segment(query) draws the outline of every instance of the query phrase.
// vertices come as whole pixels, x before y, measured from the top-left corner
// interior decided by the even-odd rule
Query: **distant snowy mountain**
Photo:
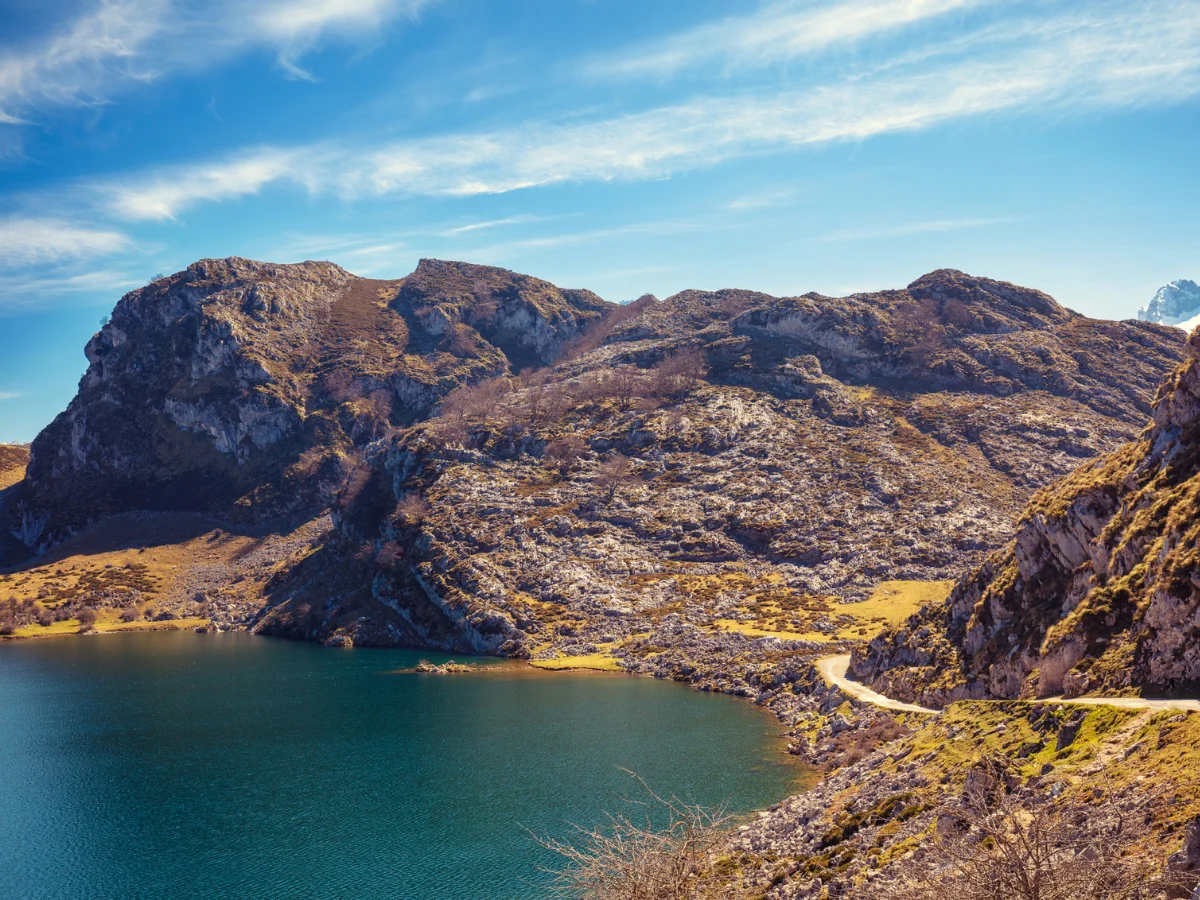
[[[1171,282],[1159,289],[1152,300],[1138,311],[1138,319],[1169,325],[1174,325],[1190,332],[1200,323],[1200,286],[1191,280],[1181,279]]]

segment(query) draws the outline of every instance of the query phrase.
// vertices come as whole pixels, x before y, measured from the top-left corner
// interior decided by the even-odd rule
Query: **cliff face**
[[[388,427],[421,419],[438,400],[457,385],[527,365],[544,364],[609,306],[590,292],[560,290],[545,282],[494,268],[425,260],[407,280],[379,281],[358,278],[329,263],[274,265],[235,258],[202,261],[125,296],[85,350],[90,364],[72,403],[34,442],[16,532],[29,547],[44,545],[87,521],[125,509],[201,510],[254,519],[320,510],[346,474],[345,452],[382,434]]]
[[[372,444],[369,465],[334,516],[346,543],[374,556],[372,590],[390,608],[433,602],[475,649],[540,657],[599,654],[625,669],[662,673],[745,693],[784,683],[795,660],[849,645],[879,627],[839,601],[863,600],[884,580],[933,581],[956,578],[1012,536],[1012,522],[1035,489],[1133,438],[1151,407],[1151,388],[1181,357],[1179,331],[1141,323],[1098,323],[1065,310],[1044,294],[955,272],[936,272],[903,290],[844,298],[775,298],[741,291],[687,292],[646,307],[614,328],[601,347],[528,378],[489,383],[480,398]],[[336,624],[321,633],[338,640],[368,626]],[[288,632],[288,610],[272,610],[270,628]]]
[[[930,610],[876,639],[855,663],[855,670],[883,690],[936,703],[964,696],[1010,697],[1136,689],[1151,693],[1195,692],[1200,683],[1200,335],[1194,332],[1187,345],[1188,359],[1163,382],[1154,401],[1152,424],[1134,442],[1081,468],[1067,479],[1036,494],[1020,519],[1014,540],[956,587],[945,607]]]

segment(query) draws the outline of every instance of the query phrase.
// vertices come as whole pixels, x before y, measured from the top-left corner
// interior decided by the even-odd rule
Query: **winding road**
[[[838,688],[851,697],[889,710],[930,714],[938,714],[942,711],[891,699],[857,682],[850,680],[847,674],[851,658],[850,654],[823,657],[817,661],[817,668],[827,684]],[[1095,706],[1104,705],[1128,709],[1200,711],[1200,700],[1189,699],[1177,700],[1130,697],[1090,697],[1070,699],[1052,697],[1032,701],[1039,703],[1057,703]]]

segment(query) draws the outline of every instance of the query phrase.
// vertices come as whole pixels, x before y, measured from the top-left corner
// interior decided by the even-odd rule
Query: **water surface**
[[[394,675],[428,654],[375,650],[336,650],[241,635],[159,633],[0,644],[0,897],[25,898],[384,898],[474,900],[538,897],[538,866],[554,862],[523,831],[569,838],[572,824],[595,825],[632,790],[620,767],[634,770],[658,790],[745,812],[778,801],[795,786],[798,770],[782,761],[772,721],[750,704],[653,680],[609,675],[529,674],[528,670],[462,676]]]

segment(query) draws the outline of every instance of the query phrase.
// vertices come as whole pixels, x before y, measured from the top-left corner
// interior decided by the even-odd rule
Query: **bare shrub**
[[[475,329],[463,323],[456,323],[452,327],[449,345],[450,352],[457,356],[464,357],[478,356],[482,352],[483,340]]]
[[[468,385],[461,385],[445,396],[439,407],[434,429],[446,440],[465,439],[470,425],[478,423],[486,427],[496,416],[499,411],[499,401],[512,388],[506,376],[499,376]]]
[[[617,815],[608,815],[605,826],[591,830],[579,829],[580,839],[576,845],[538,838],[538,843],[565,859],[566,867],[552,871],[551,896],[572,900],[703,900],[726,895],[712,883],[714,850],[723,838],[729,818],[723,810],[687,804],[675,797],[661,798],[638,779],[648,799],[625,802],[634,810]]]
[[[76,617],[79,622],[79,631],[84,632],[94,628],[97,618],[96,610],[85,607],[78,612]]]
[[[363,392],[355,377],[347,369],[339,369],[324,376],[322,380],[326,392],[335,403],[343,403],[362,398]]]
[[[365,491],[371,479],[372,473],[371,468],[359,457],[354,460],[339,492],[336,502],[340,511],[345,512],[358,502]]]
[[[543,460],[545,464],[556,469],[561,476],[567,474],[577,461],[587,449],[587,443],[579,435],[570,434],[547,443],[543,455]]]
[[[1186,886],[1181,876],[1165,871],[1162,862],[1147,845],[1151,833],[1153,796],[1144,794],[1116,799],[1109,788],[1096,803],[1075,802],[1056,804],[1041,795],[1024,805],[1003,790],[1001,774],[981,778],[959,805],[940,820],[937,833],[920,862],[912,861],[903,866],[899,878],[878,892],[879,900],[939,900],[948,896],[963,900],[1153,900],[1175,896]]]
[[[616,400],[618,408],[623,411],[630,409],[634,401],[643,393],[643,379],[639,370],[632,366],[623,366],[618,368],[604,381],[604,385],[607,389],[609,396]]]
[[[669,397],[680,397],[691,391],[708,372],[707,360],[703,352],[697,348],[688,348],[676,352],[666,357],[654,367],[651,385],[651,389],[656,396]]]
[[[939,320],[937,305],[932,299],[923,299],[899,308],[892,317],[892,339],[908,361],[917,364],[924,364],[940,344],[944,329]]]
[[[964,329],[973,325],[976,319],[975,313],[961,300],[951,299],[944,302],[942,312],[944,320],[949,324],[960,329]]]
[[[396,571],[402,568],[405,555],[405,549],[399,542],[391,541],[383,544],[375,558],[376,565],[385,570]]]
[[[396,512],[399,519],[405,526],[417,526],[424,522],[432,512],[432,507],[424,497],[418,494],[408,494],[397,503]]]
[[[614,453],[611,457],[600,464],[595,481],[606,504],[611,504],[621,486],[632,480],[633,474],[633,465],[629,458],[619,453]]]

